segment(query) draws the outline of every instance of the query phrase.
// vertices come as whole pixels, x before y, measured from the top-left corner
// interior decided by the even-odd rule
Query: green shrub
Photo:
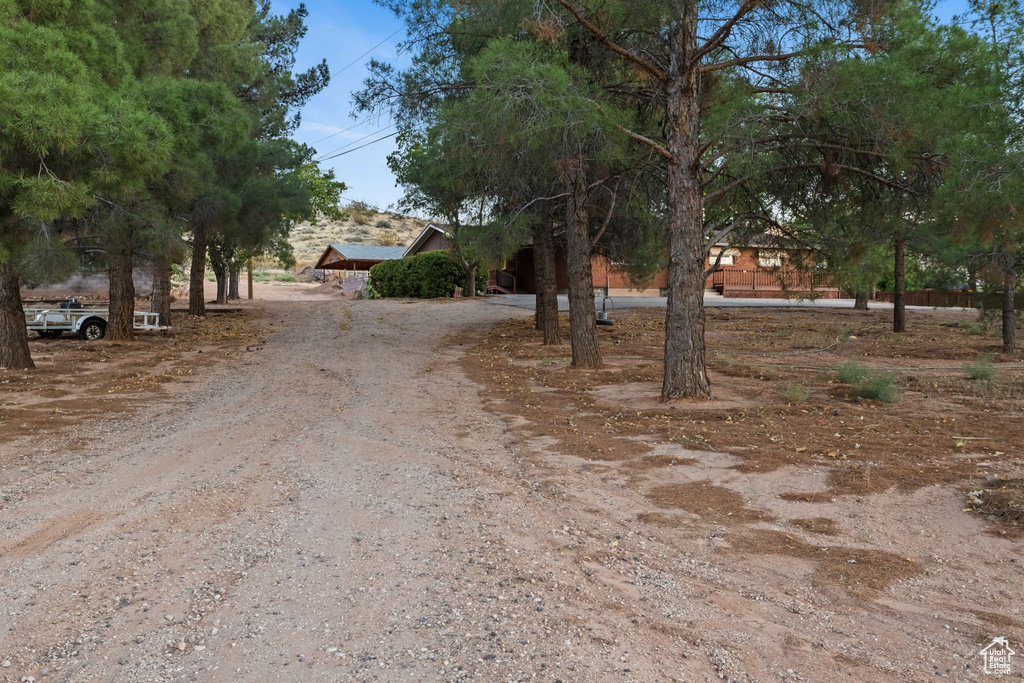
[[[413,296],[424,298],[430,298],[449,297],[453,295],[455,287],[462,286],[465,279],[465,274],[463,268],[452,260],[447,251],[431,251],[416,255],[412,259],[411,273],[416,285],[416,292]]]
[[[965,326],[969,335],[979,336],[983,336],[987,334],[987,326],[977,323],[970,323]]]
[[[994,368],[991,359],[988,355],[983,354],[978,357],[974,363],[965,366],[965,371],[970,378],[977,381],[986,381],[991,380],[994,375]]]
[[[403,258],[379,263],[371,268],[369,284],[380,297],[385,298],[414,296],[411,275],[411,266],[412,258]]]
[[[899,396],[898,373],[892,372],[885,373],[870,370],[859,365],[854,360],[837,368],[838,379],[841,383],[853,385],[855,395],[888,403],[895,403]]]
[[[848,384],[856,384],[864,380],[869,375],[868,370],[859,365],[856,361],[852,361],[839,367],[837,371],[838,378],[841,383]]]
[[[294,273],[288,272],[276,274],[275,280],[279,282],[284,282],[293,283],[298,281],[297,277]]]
[[[886,403],[895,403],[899,396],[898,373],[890,372],[888,373],[874,373],[867,376],[856,384],[855,389],[856,395],[862,398],[874,399]]]
[[[380,219],[375,222],[375,227],[382,229],[390,230],[393,227],[390,221],[386,219]]]
[[[810,400],[811,396],[811,391],[805,384],[790,384],[786,387],[785,394],[787,400],[794,402],[806,402]]]
[[[447,251],[430,251],[406,258],[383,262],[373,267],[370,272],[370,284],[378,295],[385,298],[390,297],[438,298],[452,296],[456,287],[465,287],[465,274],[462,266],[452,260]],[[477,284],[479,288],[486,288],[488,272],[477,270]]]

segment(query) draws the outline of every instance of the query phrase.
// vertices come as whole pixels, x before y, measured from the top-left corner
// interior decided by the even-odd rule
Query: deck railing
[[[830,274],[813,271],[799,271],[791,269],[776,270],[722,269],[712,273],[709,278],[710,286],[722,292],[729,290],[775,290],[808,291],[836,288]]]

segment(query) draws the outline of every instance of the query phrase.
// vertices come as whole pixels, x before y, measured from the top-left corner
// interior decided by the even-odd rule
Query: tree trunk
[[[855,297],[854,310],[869,310],[869,294],[865,291],[860,291],[855,293]]]
[[[252,301],[253,298],[253,259],[251,256],[247,261],[247,298]]]
[[[215,303],[220,305],[227,304],[227,298],[229,274],[229,267],[225,264],[217,268],[215,273],[217,290]]]
[[[229,281],[228,300],[236,301],[242,299],[239,292],[240,266],[236,259],[232,259],[229,268]]]
[[[554,226],[545,210],[541,225],[537,229],[534,236],[534,257],[537,293],[536,298],[536,324],[543,333],[543,345],[556,345],[561,343],[559,327],[557,291],[556,263],[554,237]]]
[[[479,262],[465,265],[466,282],[463,292],[463,297],[475,297],[476,293],[476,276]]]
[[[108,245],[109,303],[109,316],[106,331],[106,337],[113,341],[131,340],[135,338],[134,329],[135,290],[133,276],[133,231],[128,230],[121,234],[113,236]]]
[[[209,232],[207,226],[196,224],[193,228],[193,241],[190,274],[189,299],[189,315],[200,316],[206,316],[205,301],[205,282],[206,256]]]
[[[669,262],[664,371],[662,401],[685,397],[710,398],[711,393],[705,360],[705,316],[703,303],[705,258],[704,247],[703,200],[699,161],[700,153],[697,63],[690,64],[688,48],[697,45],[695,8],[691,7],[682,20],[670,25],[670,61],[666,97],[668,129],[667,148],[673,159],[668,163],[669,239]]]
[[[587,179],[585,173],[585,160],[582,153],[573,159],[568,178],[571,194],[567,201],[567,254],[569,285],[569,305],[572,366],[593,368],[600,367],[602,362],[597,342],[589,225]]]
[[[1002,312],[1002,335],[1003,343],[1002,352],[1006,354],[1013,354],[1015,350],[1015,298],[1018,281],[1015,269],[1011,266],[1005,271],[1003,281]]]
[[[150,311],[159,315],[158,321],[161,326],[169,326],[171,314],[171,275],[172,271],[170,262],[166,258],[157,257],[153,264],[153,288],[151,298]]]
[[[896,235],[895,241],[894,288],[893,333],[905,333],[905,237]]]
[[[20,294],[20,279],[13,264],[0,262],[0,368],[15,370],[33,369],[35,367],[29,349],[25,315]]]

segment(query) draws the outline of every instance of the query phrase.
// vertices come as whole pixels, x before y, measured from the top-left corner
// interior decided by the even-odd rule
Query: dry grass
[[[323,217],[312,223],[302,223],[295,226],[289,238],[299,266],[313,265],[329,244],[359,244],[393,246],[408,246],[429,222],[392,213],[384,213],[349,208],[342,211],[346,218],[339,221],[333,221]],[[387,224],[391,227],[379,227]]]
[[[984,486],[970,496],[969,500],[976,512],[984,515],[992,521],[1001,521],[1017,527],[1024,527],[1024,479],[1002,479],[992,478]]]

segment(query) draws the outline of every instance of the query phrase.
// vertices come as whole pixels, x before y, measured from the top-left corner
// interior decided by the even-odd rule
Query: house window
[[[771,250],[759,250],[758,255],[758,263],[759,267],[774,268],[782,267],[783,252]]]
[[[724,266],[734,266],[734,255],[733,250],[728,250],[723,253],[719,262],[719,265]],[[720,249],[712,248],[709,255],[710,264],[714,265],[719,255],[723,251]]]

